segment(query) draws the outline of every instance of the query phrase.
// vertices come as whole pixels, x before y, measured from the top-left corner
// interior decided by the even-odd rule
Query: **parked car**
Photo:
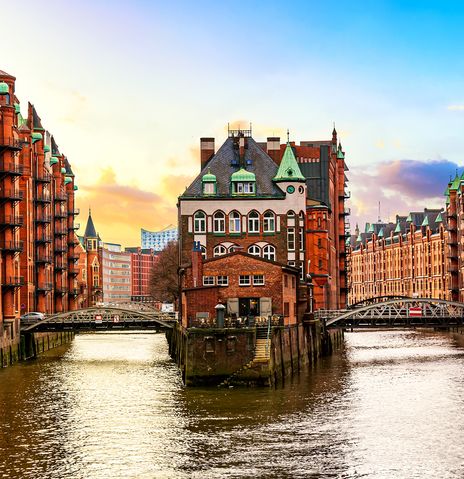
[[[40,312],[30,312],[20,316],[20,319],[23,321],[39,321],[45,319],[45,314]]]

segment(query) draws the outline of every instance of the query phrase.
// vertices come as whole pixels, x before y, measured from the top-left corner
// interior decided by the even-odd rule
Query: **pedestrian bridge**
[[[76,331],[104,331],[111,330],[115,331],[128,330],[153,330],[157,331],[171,329],[177,322],[172,314],[162,312],[154,310],[143,310],[136,308],[106,307],[94,307],[90,308],[60,313],[51,315],[40,321],[21,321],[21,332],[36,332],[69,330]]]
[[[333,326],[355,328],[394,328],[417,327],[429,327],[434,328],[458,326],[464,324],[464,303],[455,302],[432,298],[405,298],[399,297],[394,299],[384,298],[377,302],[370,300],[363,304],[356,305],[351,309],[334,311],[320,310],[315,312],[315,318],[322,320],[328,326]]]

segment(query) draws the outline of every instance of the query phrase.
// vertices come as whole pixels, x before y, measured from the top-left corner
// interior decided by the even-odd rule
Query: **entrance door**
[[[260,312],[259,302],[259,298],[239,298],[239,314],[241,317],[254,316],[259,316]]]

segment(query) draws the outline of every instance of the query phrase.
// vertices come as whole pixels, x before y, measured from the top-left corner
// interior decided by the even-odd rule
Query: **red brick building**
[[[82,242],[83,247],[86,253],[86,266],[87,270],[85,275],[87,279],[87,298],[86,302],[89,307],[94,306],[98,303],[103,301],[103,273],[102,262],[101,241],[97,232],[91,215],[91,211],[89,209],[89,214]]]
[[[142,302],[154,302],[149,292],[149,282],[151,273],[157,262],[158,258],[153,249],[144,249],[137,247],[133,248],[126,248],[125,251],[131,253],[131,268],[132,280],[131,284],[132,288],[131,295],[131,301]]]
[[[298,318],[297,311],[297,299],[299,279],[299,270],[295,268],[242,252],[233,252],[209,259],[203,260],[201,248],[197,246],[192,252],[191,264],[185,265],[181,283],[182,295],[182,323],[184,327],[199,326],[203,324],[213,324],[216,319],[216,307],[219,303],[226,306],[226,318],[241,321],[245,324],[250,315],[258,322],[260,317],[267,319],[270,315],[282,317],[284,325],[296,324]]]

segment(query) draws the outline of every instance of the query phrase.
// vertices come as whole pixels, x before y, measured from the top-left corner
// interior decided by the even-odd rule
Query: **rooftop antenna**
[[[378,205],[378,223],[382,222],[381,221],[380,210],[381,212],[381,204],[379,200]]]
[[[250,131],[250,135],[251,137],[252,129],[252,123],[250,120],[250,128],[249,126]]]

